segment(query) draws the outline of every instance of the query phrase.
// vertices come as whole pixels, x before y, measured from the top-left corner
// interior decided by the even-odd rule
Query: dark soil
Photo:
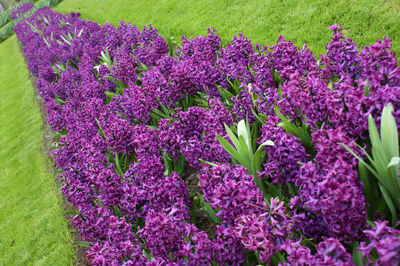
[[[196,209],[194,214],[195,222],[195,226],[200,230],[206,232],[209,238],[209,239],[213,239],[216,235],[216,233],[217,229],[215,224],[208,218],[206,214],[202,213],[204,212],[199,209]],[[183,177],[190,193],[194,195],[195,195],[200,192],[201,194],[201,190],[198,184],[198,177],[199,175],[195,170],[191,169],[186,169],[186,170]]]

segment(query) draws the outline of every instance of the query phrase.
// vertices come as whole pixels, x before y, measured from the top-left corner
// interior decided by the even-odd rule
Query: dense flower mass
[[[256,214],[261,212],[260,207],[264,206],[263,201],[263,197],[261,192],[253,181],[253,176],[246,173],[246,169],[241,166],[231,166],[223,164],[213,167],[204,166],[201,176],[199,177],[200,183],[200,188],[203,190],[204,198],[214,209],[220,209],[216,216],[221,218],[224,224],[233,224],[236,218],[242,215],[251,214]]]
[[[360,248],[357,249],[367,258],[367,264],[372,264],[373,262],[372,254],[374,250],[379,257],[375,262],[378,265],[395,265],[399,263],[400,259],[400,231],[392,228],[388,226],[386,221],[377,221],[376,225],[373,229],[364,231],[364,234],[369,241],[362,242]]]
[[[301,245],[300,241],[294,242],[289,241],[283,245],[282,244],[282,249],[288,254],[287,261],[281,265],[337,265],[346,266],[355,265],[352,261],[352,256],[346,250],[343,245],[341,245],[339,241],[333,238],[327,238],[318,244],[316,248],[317,252],[312,256],[310,249]]]
[[[275,126],[279,122],[279,118],[275,116],[271,116],[265,122],[265,123],[260,130],[262,137],[260,143],[270,140],[274,141],[274,146],[268,146],[264,148],[268,157],[264,165],[264,169],[261,173],[261,178],[270,178],[273,183],[278,183],[295,182],[300,168],[299,163],[304,163],[306,160],[306,154],[305,149],[297,138],[291,134],[287,134],[282,128]]]
[[[394,108],[393,114],[400,130],[400,69],[388,38],[358,50],[353,41],[342,34],[339,25],[332,25],[333,38],[326,46],[327,53],[318,61],[306,46],[300,49],[281,36],[275,44],[268,47],[253,43],[241,33],[224,47],[216,30],[208,29],[207,35],[193,38],[182,37],[180,45],[164,38],[150,24],[141,30],[122,21],[118,27],[80,19],[78,13],[60,14],[48,9],[39,9],[31,16],[20,21],[14,29],[22,45],[28,68],[35,78],[38,91],[46,108],[49,125],[55,132],[53,158],[61,172],[62,192],[77,212],[70,217],[87,249],[85,254],[92,265],[236,265],[262,263],[276,265],[353,265],[353,254],[359,254],[366,264],[394,265],[400,260],[399,231],[396,227],[396,207],[384,205],[388,197],[373,187],[378,203],[370,202],[360,177],[358,161],[343,145],[360,155],[359,146],[376,152],[368,138],[368,115],[379,121],[383,107],[390,102]],[[385,221],[376,221],[373,228],[366,222],[378,217],[392,221],[392,227]],[[22,5],[13,15],[18,16],[28,10],[31,5]],[[373,180],[373,176],[367,173],[363,180]]]
[[[296,184],[300,186],[299,194],[305,208],[309,209],[317,215],[321,215],[326,225],[328,235],[343,241],[349,242],[360,237],[361,231],[366,222],[366,217],[365,200],[362,188],[362,184],[358,176],[357,170],[357,159],[350,154],[345,149],[340,143],[346,144],[350,147],[355,147],[355,145],[340,129],[332,130],[325,130],[321,129],[313,133],[314,148],[317,152],[314,161],[307,162],[301,169]]]
[[[166,152],[169,152],[174,159],[178,159],[180,153],[183,155],[190,166],[196,169],[200,169],[200,165],[199,158],[208,161],[214,161],[225,162],[229,161],[229,155],[219,144],[215,135],[224,135],[225,131],[223,125],[226,124],[230,125],[233,121],[226,109],[218,99],[210,100],[210,108],[206,111],[199,107],[191,107],[185,112],[177,109],[177,114],[173,114],[171,119],[165,119],[160,121],[160,139],[164,146],[162,149]]]
[[[34,4],[30,3],[23,3],[18,6],[18,7],[11,11],[10,15],[13,20],[17,20],[20,17],[25,13],[34,8]]]

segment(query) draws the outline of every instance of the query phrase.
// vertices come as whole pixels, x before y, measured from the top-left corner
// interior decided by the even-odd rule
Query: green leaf
[[[45,43],[48,47],[51,47],[50,43],[49,43],[45,37],[42,37]]]
[[[391,166],[395,166],[399,167],[400,161],[400,157],[393,157],[389,163],[387,167],[388,168],[393,167]]]
[[[97,123],[99,128],[98,131],[100,135],[101,135],[104,140],[106,140],[106,138],[103,130],[101,126],[99,121],[96,119],[98,118],[95,119]]]
[[[149,70],[149,66],[148,68],[144,63],[141,63],[141,67],[144,72],[148,71]]]
[[[92,243],[91,242],[83,241],[76,241],[75,244],[77,246],[84,247],[88,248],[91,247]]]
[[[114,92],[109,91],[105,91],[106,96],[108,96],[113,97],[118,95]]]
[[[252,160],[253,155],[251,151],[251,147],[248,146],[248,142],[246,142],[246,141],[242,135],[239,135],[239,140],[240,146],[238,148],[239,153],[244,157],[249,159],[248,161],[250,162],[251,158]],[[250,168],[249,170],[251,170]]]
[[[380,148],[381,147],[381,143],[379,137],[377,129],[373,118],[372,115],[369,115],[368,121],[369,129],[369,133],[372,146],[376,148]]]
[[[230,102],[231,102],[231,100],[233,96],[229,91],[225,89],[220,86],[218,86],[218,90],[222,98]]]
[[[172,172],[171,166],[169,161],[168,156],[165,152],[163,155],[164,164],[166,169],[164,172],[165,177],[166,176],[170,176]]]
[[[364,264],[362,260],[363,257],[361,253],[354,248],[353,251],[352,257],[353,259],[353,263],[357,265],[355,266],[363,266]]]
[[[60,35],[60,36],[63,40],[63,41],[69,45],[71,45],[71,42],[65,37],[63,36],[65,35]]]
[[[114,206],[114,214],[118,217],[122,217],[122,214],[120,209],[118,208],[120,207]]]
[[[381,136],[382,146],[385,153],[390,158],[399,156],[399,152],[398,133],[396,122],[394,117],[392,114],[393,110],[393,106],[389,102],[383,109],[381,117]]]
[[[260,116],[263,114],[258,115],[254,108],[253,107],[252,105],[251,110],[253,114],[257,120],[258,121],[262,124],[264,124],[266,119],[263,117]]]
[[[346,144],[342,143],[340,143],[341,145],[355,157],[360,161],[358,162],[360,162],[368,168],[368,170],[376,176],[378,175],[376,171],[371,167],[360,157],[351,150]]]
[[[256,177],[254,177],[254,182],[255,182],[257,186],[264,195],[267,195],[266,190],[264,186],[263,182],[260,178]]]
[[[296,193],[295,189],[292,184],[288,183],[287,182],[287,186],[290,193],[292,197],[296,196],[297,195],[297,191]]]
[[[106,79],[111,81],[114,82],[114,78],[110,76],[104,76],[100,79]]]
[[[247,165],[251,164],[250,163],[248,159],[248,158],[243,157],[238,151],[231,146],[227,140],[226,140],[221,136],[218,135],[216,136],[219,142],[228,153],[234,158],[239,161],[239,163]]]
[[[261,165],[265,159],[264,145],[265,146],[274,146],[274,144],[271,140],[267,140],[259,146],[257,150],[253,156],[253,168],[255,171],[259,171],[261,167]],[[255,172],[254,174],[256,174]]]
[[[64,213],[68,216],[73,216],[81,214],[79,212],[74,210],[71,210]]]
[[[197,193],[198,198],[199,198],[202,209],[214,224],[219,224],[221,223],[221,219],[215,216],[215,212],[213,208],[212,208],[210,204],[205,201],[203,196],[201,193]]]
[[[246,122],[245,120],[240,120],[237,127],[239,141],[241,136],[242,137],[244,142],[244,146],[245,146],[250,156],[252,155],[251,139],[249,130],[249,126]],[[242,149],[243,147],[243,143],[241,143]]]
[[[117,152],[115,152],[115,165],[118,171],[118,175],[119,173],[122,177],[123,176],[123,172],[119,161],[119,157]]]
[[[377,148],[373,146],[372,149],[373,162],[372,160],[371,162],[378,173],[379,176],[377,178],[382,181],[380,182],[386,182],[386,184],[389,180],[387,179],[386,172],[386,168],[388,163],[388,159],[387,159],[385,154],[382,148],[381,147]]]
[[[368,176],[368,170],[366,166],[359,160],[358,161],[358,168],[359,176],[361,180],[364,185],[364,190],[366,193],[367,198],[370,198],[371,192],[371,185]]]
[[[200,158],[199,160],[200,162],[211,166],[214,167],[219,166],[217,164],[210,162],[204,160]]]
[[[237,149],[239,149],[240,145],[240,143],[238,139],[234,133],[232,132],[231,128],[230,128],[225,124],[224,124],[226,132],[227,132],[232,142],[236,148]]]
[[[58,95],[55,95],[54,100],[55,102],[63,106],[64,104],[65,106],[65,101],[64,101],[57,96]]]
[[[275,145],[273,141],[269,140],[267,140],[261,144],[260,147],[263,146],[261,147],[268,146],[274,146]]]
[[[388,206],[391,213],[392,219],[392,226],[395,227],[397,223],[397,214],[396,209],[388,192],[380,183],[379,185],[380,189],[387,205]]]

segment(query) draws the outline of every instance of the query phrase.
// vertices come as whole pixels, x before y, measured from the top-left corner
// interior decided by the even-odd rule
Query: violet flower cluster
[[[29,11],[33,8],[34,8],[34,4],[32,3],[21,3],[17,8],[13,9],[10,13],[12,19],[15,20],[16,20],[24,14]]]
[[[299,194],[304,207],[310,210],[317,216],[321,216],[326,226],[326,234],[330,236],[345,242],[351,242],[352,240],[361,238],[361,232],[366,223],[366,215],[365,200],[362,187],[363,187],[357,172],[357,159],[350,154],[345,149],[340,143],[344,144],[355,149],[354,141],[350,139],[339,129],[319,130],[312,134],[313,140],[315,144],[314,149],[318,152],[313,161],[309,161],[301,167],[296,184],[300,187]]]
[[[374,264],[377,265],[395,265],[399,263],[400,259],[400,231],[392,228],[388,226],[386,221],[377,221],[375,227],[370,230],[364,230],[363,232],[367,239],[367,241],[361,242],[360,248],[357,249],[362,255],[368,259],[364,262],[370,265]],[[372,258],[372,255],[375,251],[378,258]]]
[[[176,114],[172,115],[171,119],[164,119],[160,121],[159,132],[160,140],[163,145],[162,150],[169,153],[174,159],[178,159],[179,155],[182,154],[190,166],[197,170],[200,170],[200,159],[207,161],[218,162],[228,162],[230,159],[229,155],[220,145],[215,135],[225,135],[224,124],[231,125],[233,120],[228,112],[218,99],[213,99],[209,101],[210,107],[207,111],[199,107],[191,107],[185,112],[178,109]]]
[[[275,184],[279,182],[285,184],[283,183],[289,182],[294,183],[298,175],[300,168],[300,163],[306,163],[306,153],[305,149],[301,144],[300,140],[291,134],[287,134],[283,129],[277,126],[279,119],[277,116],[270,116],[260,130],[261,134],[261,140],[258,142],[262,143],[268,140],[272,140],[275,146],[269,146],[264,148],[267,156],[266,160],[264,164],[263,171],[260,172],[259,177],[263,179],[268,179]]]
[[[288,265],[352,265],[352,249],[357,242],[365,263],[391,265],[399,260],[399,231],[378,220],[372,230],[366,222],[367,213],[363,187],[357,171],[357,160],[341,146],[341,142],[357,152],[356,143],[365,144],[368,132],[368,114],[378,122],[383,106],[392,102],[397,123],[400,128],[400,70],[388,37],[358,51],[353,41],[343,36],[338,25],[332,25],[333,39],[326,46],[327,52],[318,62],[306,46],[300,49],[281,36],[276,44],[269,46],[255,45],[241,33],[224,47],[215,29],[208,29],[207,35],[193,38],[182,37],[182,44],[174,52],[154,27],[148,25],[141,30],[122,21],[118,27],[80,19],[78,13],[61,14],[45,8],[22,20],[14,28],[22,45],[28,68],[35,78],[38,91],[46,108],[49,125],[55,132],[53,159],[62,172],[62,192],[78,213],[71,218],[82,241],[88,242],[87,257],[92,265],[193,265],[218,264],[240,265],[255,258],[261,263]],[[248,119],[255,147],[270,139],[274,145],[264,147],[265,159],[257,176],[250,175],[245,167],[237,164],[217,139],[217,135],[229,139],[225,126],[233,126],[242,119]],[[194,219],[199,208],[195,193],[202,193],[204,203],[216,215],[215,234],[200,230]],[[300,136],[285,130],[275,112],[278,108],[295,129],[300,127],[313,138],[310,147],[306,147]],[[166,161],[180,162],[184,158],[182,172],[169,171]],[[190,176],[199,180],[198,187],[188,186]],[[260,183],[267,187],[262,191]]]

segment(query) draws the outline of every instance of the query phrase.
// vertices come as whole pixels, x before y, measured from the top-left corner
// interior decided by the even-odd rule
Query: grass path
[[[27,69],[15,35],[0,44],[0,201],[0,265],[71,265],[75,257],[71,235],[67,226],[67,221],[63,216],[61,193],[57,190],[53,176],[49,169],[50,163],[44,154],[42,124],[40,111],[35,99],[34,93]]]
[[[332,24],[340,24],[346,37],[350,37],[356,42],[357,46],[373,44],[377,39],[381,39],[388,34],[393,41],[393,48],[399,55],[400,51],[400,0],[298,0],[294,1],[270,0],[147,0],[84,0],[65,0],[54,9],[60,12],[81,12],[82,17],[102,23],[109,22],[117,26],[121,19],[135,24],[139,27],[151,23],[162,33],[169,31],[171,36],[178,36],[187,35],[191,37],[206,33],[206,27],[213,27],[217,29],[225,43],[231,40],[233,35],[242,32],[254,43],[269,44],[274,44],[281,34],[301,48],[306,42],[315,54],[325,53],[324,49],[326,42],[330,41],[331,32],[327,27]]]

